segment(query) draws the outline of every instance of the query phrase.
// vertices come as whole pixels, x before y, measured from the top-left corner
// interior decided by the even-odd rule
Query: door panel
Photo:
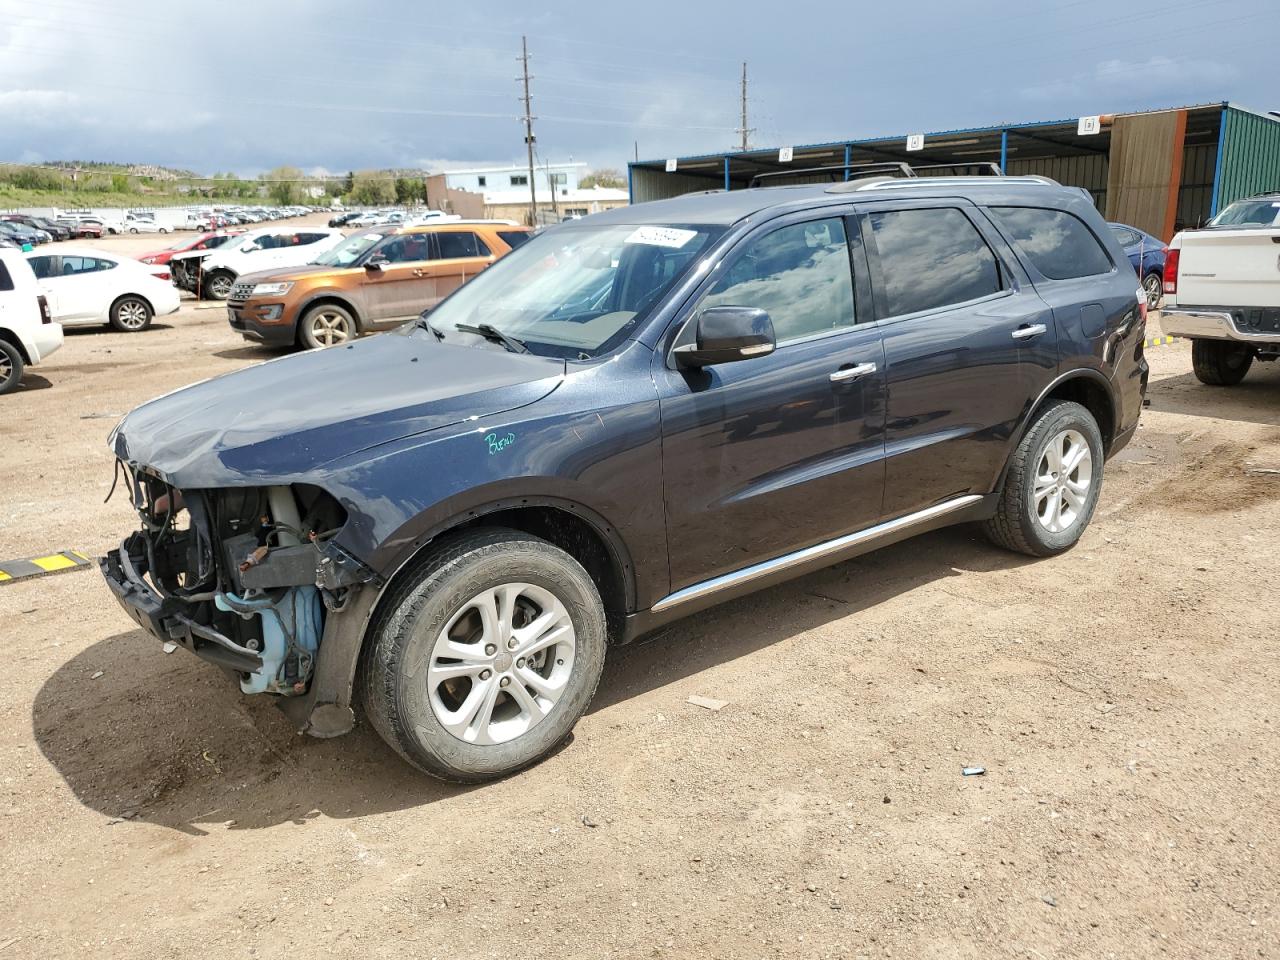
[[[1057,368],[1056,335],[1052,311],[1034,290],[1001,237],[974,210],[935,201],[876,205],[863,218],[887,363],[886,475],[885,518],[907,514],[961,494],[988,493],[1004,462],[1009,440]],[[928,305],[899,317],[893,311]]]
[[[435,291],[435,281],[429,261],[386,264],[381,271],[366,270],[361,281],[362,298],[366,308],[363,317],[372,326],[393,325],[415,317],[438,301]]]
[[[672,369],[663,350],[654,356],[663,431],[663,470],[672,590],[874,525],[881,516],[884,479],[883,445],[886,396],[882,339],[874,323],[857,324],[849,247],[840,217],[810,218],[763,229],[739,243],[708,278],[708,288],[676,343],[693,336],[697,309],[712,305],[741,305],[767,309],[781,341],[772,355],[695,370]],[[871,318],[871,303],[858,296],[858,310]],[[846,372],[855,366],[870,368],[851,379]]]

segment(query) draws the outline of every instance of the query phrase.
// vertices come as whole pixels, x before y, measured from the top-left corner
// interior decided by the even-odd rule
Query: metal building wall
[[[1064,185],[1084,187],[1090,194],[1099,210],[1105,210],[1108,173],[1108,156],[1103,153],[1024,160],[1011,158],[1006,162],[1007,175],[1039,175],[1049,177]]]
[[[631,203],[638,203],[675,197],[685,194],[723,187],[723,180],[717,181],[709,177],[698,177],[636,167],[632,167],[632,192]]]
[[[1231,107],[1225,109],[1225,127],[1222,137],[1222,158],[1215,209],[1220,210],[1233,200],[1267,191],[1280,189],[1280,121],[1261,116]]]
[[[1217,150],[1216,144],[1188,145],[1184,151],[1184,159],[1175,220],[1175,229],[1200,226],[1210,217]]]

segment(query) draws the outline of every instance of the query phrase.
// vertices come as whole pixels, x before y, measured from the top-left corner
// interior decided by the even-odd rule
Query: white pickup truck
[[[1164,298],[1161,324],[1165,334],[1191,339],[1194,372],[1204,384],[1224,386],[1239,384],[1255,360],[1272,361],[1280,357],[1280,192],[1236,201],[1219,213],[1204,229],[1180,231],[1170,243],[1164,271]]]

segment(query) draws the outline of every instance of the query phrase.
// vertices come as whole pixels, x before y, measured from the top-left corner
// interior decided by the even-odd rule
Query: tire
[[[1254,350],[1250,345],[1221,340],[1194,339],[1192,343],[1192,355],[1194,374],[1203,384],[1217,386],[1234,386],[1242,381],[1250,368],[1254,358]]]
[[[204,278],[202,286],[203,296],[209,299],[221,301],[228,298],[235,280],[235,275],[225,270],[216,270]]]
[[[134,295],[126,295],[117,300],[110,309],[110,326],[117,331],[125,333],[138,333],[150,327],[153,314],[150,304],[142,298]]]
[[[16,389],[22,380],[24,369],[24,361],[21,353],[16,346],[4,340],[0,340],[0,396]]]
[[[1151,272],[1146,275],[1141,284],[1146,295],[1148,310],[1155,310],[1159,308],[1163,290],[1163,281],[1159,273]]]
[[[595,583],[569,554],[543,540],[514,530],[493,528],[466,532],[446,540],[391,592],[369,630],[361,668],[361,701],[372,726],[409,763],[433,776],[456,782],[479,782],[509,775],[544,758],[568,737],[594,695],[603,667],[606,644],[605,613]],[[535,645],[555,635],[555,644],[535,651],[539,664],[522,666],[521,648],[505,649],[502,628],[484,630],[477,601],[495,595],[496,622],[503,622],[503,608],[516,614],[505,619],[519,630],[546,616],[552,622],[525,639]],[[442,644],[452,642],[445,655],[461,651],[466,655],[441,658]]]
[[[162,235],[166,234],[169,232],[167,228],[160,228],[158,232]]]
[[[348,310],[334,304],[322,304],[307,310],[299,324],[298,339],[305,348],[316,349],[348,342],[360,334],[354,315]]]
[[[983,525],[987,537],[1000,547],[1037,557],[1051,556],[1067,550],[1078,541],[1094,513],[1103,480],[1104,452],[1102,437],[1095,418],[1085,407],[1071,401],[1055,400],[1045,404],[1012,455],[1000,493],[996,514]],[[1078,458],[1070,470],[1062,469],[1063,452],[1067,458]]]
[[[138,234],[138,228],[134,227],[130,227],[128,232],[131,234]]]

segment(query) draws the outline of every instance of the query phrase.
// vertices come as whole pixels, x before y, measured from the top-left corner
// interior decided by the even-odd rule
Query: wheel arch
[[[5,327],[0,327],[0,339],[15,347],[18,351],[24,363],[28,365],[32,363],[29,352],[22,340],[13,330]]]
[[[340,307],[351,313],[359,332],[363,331],[364,321],[359,310],[351,298],[341,291],[332,288],[314,292],[306,297],[296,309],[295,320],[295,330],[300,332],[302,320],[309,311],[320,306],[331,305]]]
[[[1113,386],[1100,372],[1089,368],[1081,368],[1064,374],[1052,381],[1029,408],[1010,440],[995,490],[1001,489],[1010,466],[1012,456],[1046,404],[1055,400],[1064,400],[1080,403],[1094,416],[1103,438],[1104,449],[1109,452],[1115,438],[1118,405]]]
[[[507,527],[540,537],[564,550],[581,563],[596,584],[612,625],[636,607],[635,569],[630,551],[615,527],[593,509],[571,499],[545,495],[513,496],[482,502],[434,523],[422,532],[393,564],[373,612],[398,580],[409,574],[440,538],[461,530],[489,526]]]

